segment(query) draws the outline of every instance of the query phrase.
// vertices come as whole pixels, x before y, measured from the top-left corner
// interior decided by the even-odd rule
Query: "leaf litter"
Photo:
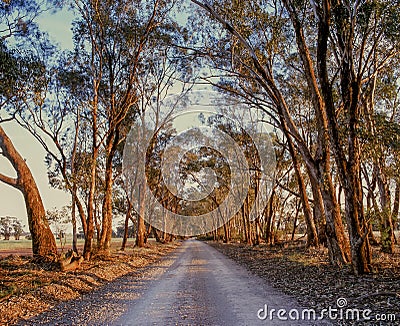
[[[29,256],[20,256],[12,255],[0,259],[0,325],[12,325],[38,315],[64,301],[75,299],[100,287],[122,276],[126,275],[156,262],[171,252],[180,244],[179,240],[168,244],[151,243],[142,248],[128,248],[124,251],[113,251],[109,257],[96,257],[90,261],[83,262],[80,269],[72,272],[62,272],[54,269],[54,265],[45,261],[38,261]]]
[[[209,244],[224,254],[250,270],[284,293],[296,298],[299,303],[305,307],[314,308],[317,312],[330,307],[337,308],[336,303],[339,298],[345,298],[347,302],[346,308],[363,310],[368,309],[372,310],[372,319],[376,316],[386,318],[386,322],[380,321],[376,325],[398,325],[400,318],[400,252],[398,248],[394,255],[390,255],[380,252],[378,247],[373,247],[373,273],[366,275],[356,276],[352,273],[350,264],[341,268],[330,265],[327,248],[313,249],[307,249],[302,245],[294,245],[286,247],[265,245],[253,246],[236,243],[227,244],[211,242]],[[336,320],[337,325],[375,325],[373,321]],[[397,321],[388,321],[394,314]]]

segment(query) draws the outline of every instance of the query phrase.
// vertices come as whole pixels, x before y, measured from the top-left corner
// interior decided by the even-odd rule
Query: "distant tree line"
[[[156,230],[143,219],[143,212],[149,209],[142,195],[138,208],[134,209],[130,185],[135,182],[122,175],[123,150],[129,130],[134,123],[143,122],[142,128],[135,129],[137,143],[146,134],[157,130],[146,129],[144,122],[149,115],[157,122],[173,112],[195,83],[211,85],[228,98],[233,98],[250,112],[259,112],[258,118],[272,127],[277,166],[274,186],[263,214],[251,221],[248,213],[254,202],[256,188],[251,189],[238,213],[211,236],[229,241],[235,238],[250,244],[272,243],[284,232],[294,239],[297,232],[305,232],[306,246],[327,246],[331,263],[338,266],[350,263],[355,274],[371,273],[372,252],[371,245],[378,244],[383,252],[392,254],[395,250],[400,201],[400,111],[399,104],[400,4],[396,1],[348,1],[336,0],[314,1],[273,0],[259,1],[179,1],[103,1],[77,0],[70,3],[70,10],[74,11],[73,36],[74,49],[61,52],[33,22],[44,8],[59,9],[60,1],[0,1],[1,30],[0,35],[0,151],[16,170],[16,178],[0,174],[0,180],[24,193],[34,255],[56,254],[56,246],[36,184],[27,164],[1,126],[11,121],[25,127],[47,152],[46,160],[50,184],[69,193],[71,197],[71,221],[73,232],[73,249],[77,250],[77,229],[81,226],[85,237],[84,256],[89,260],[94,250],[109,253],[114,215],[124,215],[124,240],[134,225],[137,246],[144,246],[148,236],[153,235],[160,241],[169,241],[174,236]],[[147,171],[152,189],[167,208],[190,214],[194,210],[202,212],[218,205],[228,187],[221,181],[213,196],[193,207],[184,206],[162,186],[156,160],[149,157]],[[228,172],[206,148],[188,155],[182,165],[184,176],[190,177],[190,170],[197,172],[204,168],[213,168],[220,177]],[[179,95],[169,112],[162,112],[163,103],[171,91]],[[251,142],[245,135],[235,134],[245,153]],[[177,19],[179,8],[189,7],[187,18]],[[247,161],[257,160],[250,149]],[[159,137],[160,143],[167,141],[168,134]],[[254,173],[252,183],[256,185],[259,177]],[[375,239],[373,230],[379,231],[380,239]]]
[[[21,220],[16,217],[6,216],[2,216],[4,217],[0,217],[0,233],[4,238],[4,240],[10,240],[11,236],[13,236],[15,240],[20,240],[20,238],[24,233],[23,227]]]

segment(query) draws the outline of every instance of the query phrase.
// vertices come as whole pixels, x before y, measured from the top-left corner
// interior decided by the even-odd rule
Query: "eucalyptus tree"
[[[171,118],[185,106],[184,102],[187,94],[191,91],[196,79],[196,64],[190,61],[175,44],[183,42],[186,38],[185,33],[178,25],[168,23],[163,27],[167,28],[148,42],[152,45],[146,51],[142,64],[144,68],[138,75],[137,89],[138,93],[137,112],[137,121],[131,131],[135,134],[134,150],[136,154],[144,152],[148,153],[149,157],[156,157],[160,154],[158,141],[164,144],[170,136],[170,131],[164,131],[169,127]],[[144,218],[146,210],[150,211],[154,209],[154,204],[150,201],[146,208],[146,194],[141,190],[145,188],[138,180],[144,180],[139,174],[145,174],[150,186],[152,181],[159,182],[161,177],[157,171],[146,166],[146,170],[141,171],[133,167],[133,173],[124,173],[126,190],[132,201],[136,195],[140,202],[135,206],[137,221],[136,245],[143,246],[146,239]],[[153,187],[154,195],[159,198],[161,204],[168,206],[167,202],[171,199],[163,187]],[[147,142],[151,133],[156,138],[158,142]],[[128,152],[132,144],[127,144]],[[140,166],[139,161],[132,164]],[[126,160],[132,165],[131,159]],[[163,194],[157,193],[161,191]]]
[[[86,164],[82,161],[87,159],[85,155],[87,140],[85,124],[83,120],[82,114],[85,97],[84,91],[84,77],[75,71],[70,71],[74,61],[73,55],[66,53],[56,53],[48,58],[42,53],[44,59],[44,68],[41,74],[44,87],[35,94],[39,101],[23,101],[23,109],[15,112],[14,120],[31,133],[46,152],[45,162],[48,170],[49,183],[52,187],[70,192],[72,201],[73,250],[77,252],[77,228],[75,208],[77,207],[84,232],[86,232],[86,221],[83,202],[78,188],[84,187],[83,182]]]
[[[258,93],[267,98],[270,106],[285,123],[308,169],[310,178],[319,185],[324,204],[328,242],[332,262],[342,264],[351,259],[354,272],[359,275],[370,271],[371,255],[367,236],[369,231],[364,215],[363,207],[362,184],[360,174],[360,141],[358,132],[362,115],[363,93],[367,84],[398,55],[398,34],[397,29],[399,6],[398,2],[374,1],[309,1],[265,1],[235,2],[215,1],[211,4],[196,0],[192,1],[207,11],[226,31],[219,40],[219,49],[210,49],[217,61],[221,56],[221,47],[231,54],[226,61],[218,60],[223,70],[236,73],[235,78],[243,83],[250,83],[258,85]],[[308,97],[313,109],[318,133],[316,148],[314,154],[304,140],[294,120],[290,104],[291,92],[283,87],[282,80],[287,79],[292,75],[300,75],[308,87]],[[350,256],[331,174],[331,152],[334,159],[345,199],[345,214],[350,241]],[[300,58],[298,66],[289,60],[294,57]]]
[[[140,75],[145,73],[150,68],[147,60],[150,53],[159,53],[160,47],[172,41],[177,26],[169,15],[177,1],[92,1],[78,0],[73,3],[79,17],[75,23],[74,31],[75,48],[82,63],[86,68],[86,74],[89,80],[89,92],[91,97],[87,111],[92,130],[91,186],[89,192],[87,218],[88,231],[85,249],[86,256],[90,256],[93,220],[93,202],[96,185],[95,176],[97,163],[99,159],[99,150],[103,146],[105,155],[105,189],[102,210],[102,228],[99,246],[100,250],[109,251],[112,231],[112,204],[113,174],[113,162],[118,146],[123,140],[139,108],[140,91],[138,87]]]
[[[399,153],[400,149],[399,88],[398,84],[399,78],[397,68],[388,67],[379,74],[375,75],[366,92],[366,100],[364,104],[364,118],[365,124],[361,131],[362,158],[363,166],[362,172],[367,185],[367,208],[370,216],[378,219],[373,219],[373,223],[377,225],[381,234],[381,246],[383,251],[389,253],[393,253],[395,240],[394,231],[394,224],[397,218],[399,204],[399,181],[398,172],[400,161]],[[391,191],[394,187],[394,192],[393,201]],[[376,196],[376,187],[379,193]],[[379,197],[379,203],[375,198]]]
[[[292,40],[295,36],[291,29],[284,6],[281,2],[265,2],[259,4],[254,2],[236,3],[230,5],[212,6],[198,1],[194,1],[209,12],[215,21],[211,29],[206,31],[203,42],[207,44],[207,51],[202,49],[201,53],[207,53],[215,70],[223,71],[222,82],[216,84],[233,93],[243,97],[265,112],[274,123],[278,125],[286,137],[290,136],[307,167],[310,177],[319,188],[323,198],[327,232],[329,233],[328,244],[331,262],[340,265],[348,261],[349,257],[349,249],[340,214],[340,208],[337,202],[330,173],[331,167],[328,131],[319,130],[318,144],[310,148],[307,142],[296,123],[291,105],[291,76],[298,76],[297,72],[302,70],[301,62],[295,59],[296,49]],[[217,47],[207,38],[215,29],[215,23],[221,23],[226,32],[220,30],[219,38],[214,36],[211,40],[217,39],[221,44]],[[320,120],[315,125],[320,129],[324,126]]]
[[[12,121],[16,113],[24,109],[24,102],[29,101],[34,102],[40,100],[37,96],[45,86],[42,75],[45,68],[42,61],[30,47],[37,36],[42,35],[33,22],[33,20],[41,10],[40,5],[35,1],[1,1],[0,6],[0,61],[1,65],[0,102],[0,122]],[[0,126],[0,145],[1,153],[12,165],[17,175],[15,178],[0,174],[0,181],[5,183],[21,191],[24,197],[29,227],[32,237],[32,245],[33,255],[57,255],[57,249],[54,237],[48,225],[42,200],[38,188],[31,172],[26,162],[14,146],[4,129]]]

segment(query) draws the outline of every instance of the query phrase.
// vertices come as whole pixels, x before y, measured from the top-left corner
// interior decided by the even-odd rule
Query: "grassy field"
[[[31,249],[31,240],[24,239],[18,240],[10,239],[12,240],[6,240],[0,239],[0,252],[4,252],[10,250],[22,250],[26,251]],[[122,242],[122,238],[112,238],[112,249],[118,249]],[[72,237],[67,235],[66,243],[64,249],[69,249],[72,245]],[[78,248],[83,248],[84,239],[78,239]],[[135,238],[129,238],[128,241],[127,246],[133,246]],[[380,237],[380,233],[374,231],[374,235],[378,240]],[[61,249],[60,241],[56,239],[57,248]],[[397,239],[400,239],[400,231],[395,231]],[[296,235],[296,238],[303,236],[301,235]],[[153,239],[149,239],[149,241],[153,241]],[[93,242],[96,244],[96,241]]]
[[[22,250],[31,250],[31,240],[24,239],[18,240],[10,239],[12,240],[5,240],[1,239],[0,242],[0,251],[17,250],[21,249]],[[118,248],[122,242],[122,238],[112,238],[112,248]],[[65,248],[70,248],[72,244],[72,237],[67,237],[66,241]],[[78,239],[78,247],[82,248],[84,243],[84,239]],[[129,237],[127,245],[130,246],[134,245],[134,239]],[[57,248],[61,249],[60,241],[56,239]]]
[[[4,239],[0,240],[0,250],[19,249],[27,249],[31,248],[31,240],[22,239],[20,240],[13,240],[15,239],[7,240],[2,240]]]

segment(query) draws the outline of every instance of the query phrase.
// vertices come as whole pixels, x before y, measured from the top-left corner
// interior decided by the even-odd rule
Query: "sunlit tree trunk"
[[[296,210],[295,217],[293,223],[293,228],[291,236],[291,241],[294,241],[297,227],[297,224],[299,212],[299,208],[297,204],[296,205]]]
[[[400,178],[397,178],[396,183],[396,185],[394,197],[393,212],[392,211],[393,226],[395,230],[398,224],[399,209],[400,205]],[[395,235],[395,244],[398,241]]]
[[[288,133],[287,136],[289,151],[291,155],[296,176],[298,185],[300,198],[307,227],[307,247],[313,246],[318,247],[319,243],[318,236],[312,213],[307,194],[304,179],[301,173],[300,164],[298,160],[296,151],[295,150],[294,145]],[[283,120],[282,123],[286,126],[285,122]]]
[[[391,196],[388,183],[387,178],[383,171],[377,166],[377,182],[380,195],[381,210],[380,211],[380,223],[381,245],[382,251],[390,254],[394,253],[394,242],[395,244],[394,235],[394,230],[392,216],[391,200]]]
[[[229,229],[227,225],[229,223],[225,223],[223,226],[224,232],[224,243],[229,243]]]
[[[317,228],[319,243],[325,245],[327,244],[326,227],[326,219],[323,201],[320,189],[318,183],[312,178],[310,178],[311,189],[313,194],[313,216],[315,224]]]
[[[129,220],[131,220],[132,216],[131,218],[132,203],[129,197],[127,195],[127,208],[124,225],[124,232],[123,239],[121,247],[122,252],[125,249],[127,242],[129,230]]]
[[[248,237],[249,239],[248,232],[246,217],[245,206],[243,202],[243,205],[241,207],[241,214],[243,226],[243,230],[244,242],[247,243],[249,242]]]
[[[261,232],[260,219],[261,218],[257,217],[254,222],[255,224],[255,239],[254,243],[255,245],[259,245],[261,242]]]
[[[268,204],[267,215],[266,219],[267,219],[265,231],[265,239],[267,244],[272,244],[273,242],[273,235],[274,213],[275,190],[273,190],[269,199]]]
[[[76,204],[74,198],[75,197],[72,197],[71,210],[71,214],[72,232],[72,250],[77,253],[78,252],[77,245],[77,234],[76,215]]]
[[[84,249],[83,255],[86,260],[90,259],[92,251],[92,245],[94,233],[95,196],[96,186],[97,163],[99,148],[97,142],[97,137],[98,129],[97,122],[98,100],[97,92],[98,88],[98,81],[94,83],[94,97],[92,110],[91,114],[92,120],[92,150],[90,172],[90,180],[89,193],[87,201],[87,228],[85,236],[85,240]]]
[[[145,214],[145,195],[144,186],[140,184],[139,189],[140,194],[139,197],[139,210],[137,228],[136,242],[136,246],[140,247],[144,247],[145,243],[145,233],[146,231],[144,218]]]
[[[57,249],[54,237],[50,229],[46,216],[45,211],[40,194],[35,181],[31,172],[25,161],[17,151],[9,138],[1,126],[0,127],[0,144],[1,154],[11,163],[17,174],[17,178],[10,178],[0,173],[0,181],[1,181],[21,191],[24,197],[28,220],[29,228],[32,238],[32,250],[34,255],[42,256],[53,255],[57,255]]]
[[[345,29],[346,21],[337,22],[337,32],[341,40],[340,45],[343,57],[343,64],[340,81],[341,95],[343,100],[344,110],[348,115],[347,122],[348,133],[347,142],[347,159],[339,131],[331,84],[328,75],[327,59],[328,53],[328,43],[332,21],[332,10],[330,2],[326,0],[322,6],[322,14],[320,15],[318,41],[318,52],[317,56],[319,76],[321,85],[321,90],[325,105],[326,115],[329,127],[331,144],[345,198],[346,219],[350,241],[352,267],[356,275],[370,272],[371,256],[368,238],[368,227],[365,222],[363,214],[363,201],[360,168],[360,149],[358,137],[358,127],[360,116],[359,97],[361,84],[355,75],[353,64],[353,41],[349,30]],[[345,20],[345,17],[336,15],[339,20]]]
[[[116,151],[116,147],[118,143],[119,139],[119,131],[114,132],[110,132],[109,137],[107,137],[106,149],[107,157],[106,161],[105,180],[105,189],[103,202],[102,209],[102,223],[101,236],[99,246],[100,250],[102,250],[108,254],[111,246],[112,228],[112,217],[113,213],[112,211],[113,189],[113,159],[115,155]]]

